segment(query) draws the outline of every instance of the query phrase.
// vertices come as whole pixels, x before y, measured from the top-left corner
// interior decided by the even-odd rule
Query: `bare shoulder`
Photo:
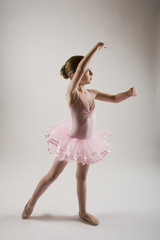
[[[71,82],[69,82],[67,88],[66,94],[69,95],[67,94],[71,94]]]
[[[71,106],[76,99],[77,99],[78,95],[78,91],[79,90],[75,89],[72,91],[71,92],[70,84],[69,82],[66,93],[66,96],[68,104],[68,106]]]
[[[78,92],[77,88],[76,88],[73,90],[71,90],[71,86],[69,81],[68,87],[67,85],[66,95],[70,97],[77,94]]]
[[[94,89],[88,89],[89,91],[93,93],[93,94],[96,99],[96,96],[98,92],[98,90]]]

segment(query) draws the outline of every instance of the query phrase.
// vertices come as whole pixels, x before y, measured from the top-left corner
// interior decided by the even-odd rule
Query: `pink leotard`
[[[72,123],[72,125],[69,132],[69,136],[72,137],[80,139],[84,139],[89,138],[92,136],[95,126],[96,119],[95,108],[95,103],[94,94],[90,91],[87,89],[91,94],[93,98],[93,103],[90,109],[88,109],[84,102],[82,100],[80,96],[80,94],[78,94],[78,96],[75,102],[69,107],[71,111]]]

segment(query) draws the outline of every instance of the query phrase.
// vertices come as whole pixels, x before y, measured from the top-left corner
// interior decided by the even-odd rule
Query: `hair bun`
[[[65,65],[63,65],[60,71],[61,75],[66,79],[68,79],[69,78],[65,70]]]

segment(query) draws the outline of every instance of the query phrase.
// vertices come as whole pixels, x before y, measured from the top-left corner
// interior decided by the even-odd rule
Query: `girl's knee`
[[[78,163],[77,166],[76,174],[76,178],[79,183],[85,183],[86,181],[87,176],[89,167],[91,165],[86,165],[88,164],[84,165],[80,164],[82,163]]]
[[[59,175],[59,174],[54,173],[52,174],[48,174],[47,177],[47,182],[51,183],[57,179]]]
[[[77,175],[76,173],[76,178],[78,183],[85,183],[86,181],[86,179],[87,177],[83,175]]]
[[[55,162],[54,162],[52,167],[49,171],[47,175],[48,181],[51,182],[52,182],[57,179],[64,169],[67,164],[67,162],[64,162],[63,160],[63,162],[56,159],[55,158]]]

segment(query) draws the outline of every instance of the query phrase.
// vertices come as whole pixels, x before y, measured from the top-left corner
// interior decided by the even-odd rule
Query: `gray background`
[[[160,236],[159,228],[160,216],[160,196],[159,192],[160,182],[160,143],[160,113],[159,109],[160,91],[160,2],[156,0],[120,0],[78,1],[68,0],[64,1],[34,0],[1,0],[0,4],[1,66],[0,76],[1,80],[1,108],[0,115],[1,119],[0,182],[1,193],[0,216],[1,225],[0,236],[4,239],[39,239],[62,239],[66,238],[87,239],[115,239],[158,240]],[[94,88],[110,94],[115,94],[126,91],[133,86],[137,89],[139,95],[116,104],[107,102],[96,101],[97,125],[99,129],[105,129],[111,131],[112,135],[108,141],[113,147],[112,152],[102,161],[90,166],[87,182],[87,210],[99,219],[101,225],[94,227],[81,221],[78,216],[78,200],[76,194],[76,162],[70,162],[59,177],[39,199],[29,220],[21,220],[21,213],[27,201],[31,196],[38,182],[49,169],[55,158],[49,154],[45,137],[46,128],[53,124],[58,124],[61,119],[70,118],[70,114],[65,97],[66,88],[70,80],[63,79],[59,72],[61,67],[70,56],[77,55],[85,55],[96,43],[102,41],[109,47],[99,51],[93,60],[91,66],[93,73],[92,83],[87,88]]]

